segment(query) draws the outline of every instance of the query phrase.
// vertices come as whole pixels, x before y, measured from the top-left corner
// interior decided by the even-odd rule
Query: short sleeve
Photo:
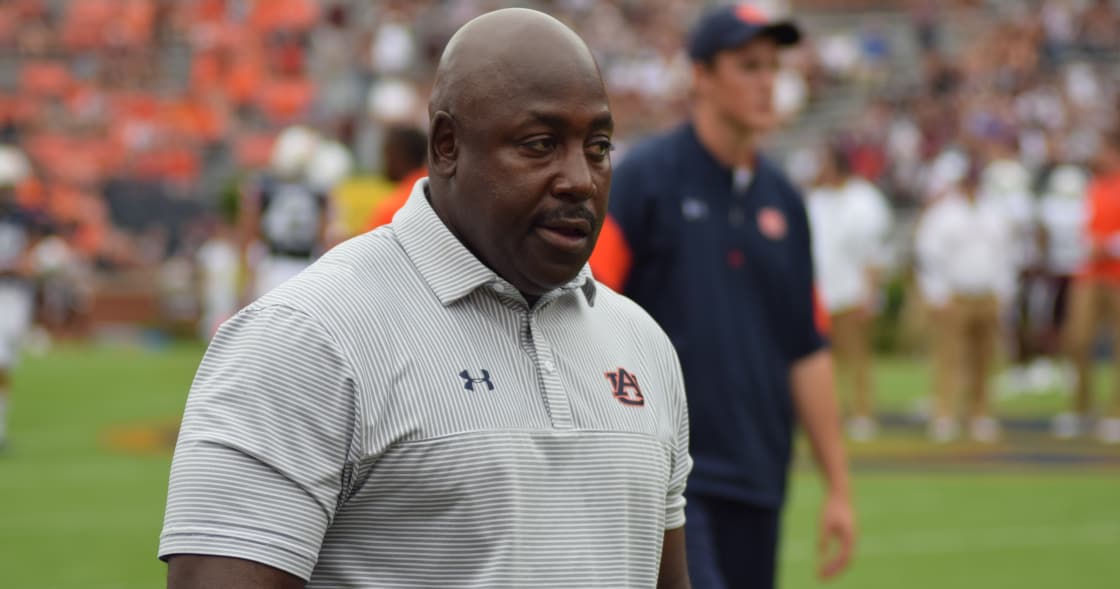
[[[671,368],[671,376],[674,389],[674,417],[676,421],[676,434],[673,452],[671,471],[666,500],[665,530],[681,528],[685,522],[685,494],[686,485],[693,463],[689,450],[689,416],[682,374],[676,354],[670,349],[671,360],[668,364]]]
[[[158,551],[161,558],[187,553],[240,558],[266,564],[308,580],[317,561],[322,540],[347,485],[348,464],[355,438],[354,380],[348,362],[318,322],[302,312],[281,306],[246,309],[223,325],[203,359],[190,392],[172,464],[164,526]]]
[[[791,217],[794,260],[791,269],[791,319],[790,324],[791,358],[795,361],[805,357],[825,347],[827,343],[824,331],[827,323],[826,316],[820,307],[815,290],[811,235],[806,210],[802,200],[799,196],[793,200]]]

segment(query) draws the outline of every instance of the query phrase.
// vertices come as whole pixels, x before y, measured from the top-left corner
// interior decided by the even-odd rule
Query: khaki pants
[[[850,384],[848,402],[849,409],[854,416],[873,418],[874,412],[873,389],[871,372],[870,333],[871,317],[860,308],[837,312],[831,315],[831,341],[833,353],[837,363],[838,373],[847,378]]]
[[[974,297],[956,296],[946,308],[934,313],[934,382],[935,394],[934,417],[954,417],[960,394],[963,388],[969,418],[989,415],[989,377],[995,355],[999,330],[999,304],[995,296],[978,296]]]
[[[1120,365],[1120,285],[1092,280],[1077,280],[1071,286],[1064,337],[1065,351],[1076,368],[1077,378],[1073,410],[1081,415],[1092,412],[1092,356],[1098,330],[1102,325],[1108,325],[1115,337],[1113,348],[1115,365]],[[1112,417],[1120,417],[1120,379],[1114,379],[1116,386],[1112,405],[1108,413]]]

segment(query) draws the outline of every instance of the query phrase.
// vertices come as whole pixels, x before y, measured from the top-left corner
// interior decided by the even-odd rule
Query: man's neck
[[[698,105],[693,112],[692,121],[698,140],[717,161],[729,168],[753,168],[755,164],[757,136],[749,130],[721,119],[713,109]]]

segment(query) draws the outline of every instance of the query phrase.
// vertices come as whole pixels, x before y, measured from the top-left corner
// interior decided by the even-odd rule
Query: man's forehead
[[[611,122],[608,97],[597,70],[581,70],[569,63],[557,68],[497,68],[488,72],[484,70],[478,72],[479,78],[466,85],[472,90],[465,93],[458,114],[469,117],[497,117],[502,122],[521,124],[534,121],[559,125],[581,123],[602,126]]]
[[[605,101],[605,89],[597,66],[589,49],[573,31],[551,17],[523,9],[507,9],[485,15],[466,25],[453,36],[441,59],[432,105],[434,110],[446,108],[465,111],[457,114],[471,115],[475,111],[502,110],[507,117],[521,110],[521,102],[543,100],[589,102],[598,100]]]
[[[523,125],[540,124],[551,127],[560,127],[585,126],[595,130],[613,130],[613,118],[608,104],[605,99],[600,103],[579,103],[548,101],[539,101],[524,105],[510,120],[516,125]]]

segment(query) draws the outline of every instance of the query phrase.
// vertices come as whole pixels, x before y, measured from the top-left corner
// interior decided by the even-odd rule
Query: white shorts
[[[16,361],[21,343],[32,323],[33,309],[33,291],[29,286],[13,282],[0,281],[0,369],[11,367]]]
[[[254,292],[255,298],[259,298],[276,287],[299,274],[311,264],[311,260],[307,258],[296,258],[292,257],[268,255],[259,262],[256,269],[255,288]]]

